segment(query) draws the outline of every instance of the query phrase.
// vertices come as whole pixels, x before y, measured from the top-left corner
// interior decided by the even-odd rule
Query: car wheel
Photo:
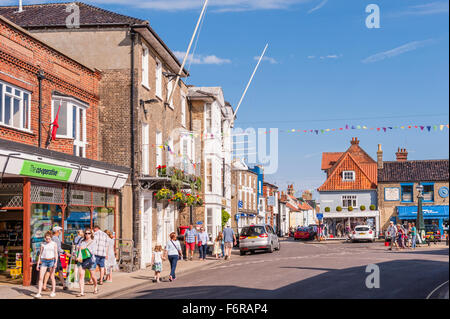
[[[281,247],[281,243],[279,241],[278,244],[278,249],[276,250],[280,251]]]
[[[268,250],[269,253],[273,253],[274,251],[274,249],[272,245],[270,245],[270,248]]]
[[[240,255],[242,256],[246,254],[246,252],[244,251],[240,251]]]

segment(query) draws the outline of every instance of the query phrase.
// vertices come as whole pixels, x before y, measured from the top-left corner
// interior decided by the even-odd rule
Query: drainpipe
[[[135,56],[136,33],[132,28],[130,28],[131,44],[131,86],[130,97],[131,137],[131,172],[132,194],[132,199],[133,237],[134,245],[136,249],[139,237],[138,234],[138,223],[137,219],[138,215],[136,211],[137,205],[138,197],[136,193],[135,162],[135,97],[134,91],[135,81],[135,74],[134,76],[135,61],[134,54]]]
[[[37,77],[39,84],[39,91],[38,96],[39,94],[38,111],[39,109],[38,116],[38,147],[41,148],[41,132],[42,112],[42,80],[45,79],[44,71],[43,70],[39,70],[37,76]]]

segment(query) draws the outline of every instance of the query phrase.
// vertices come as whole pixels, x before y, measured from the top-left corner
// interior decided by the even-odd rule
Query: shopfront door
[[[151,263],[152,253],[152,203],[151,198],[147,199],[143,198],[142,201],[142,232],[142,236],[141,268],[144,269],[147,264]]]

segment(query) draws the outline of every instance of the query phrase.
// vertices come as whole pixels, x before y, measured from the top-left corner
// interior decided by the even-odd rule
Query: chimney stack
[[[378,169],[383,169],[383,152],[381,146],[381,144],[378,144],[377,159],[377,165]]]
[[[407,161],[408,151],[407,153],[406,149],[398,148],[398,152],[396,153],[396,157],[397,161],[401,162],[403,161]]]
[[[359,143],[359,141],[357,137],[353,137],[355,138],[352,138],[351,143],[351,145],[358,145]]]
[[[292,185],[288,185],[287,192],[288,195],[294,196],[294,194],[293,183]]]

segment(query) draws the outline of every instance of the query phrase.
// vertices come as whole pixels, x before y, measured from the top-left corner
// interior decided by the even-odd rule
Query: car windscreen
[[[300,232],[303,231],[303,232],[308,231],[308,228],[304,227],[300,227],[296,230]]]
[[[369,227],[357,227],[356,226],[355,231],[369,231],[370,230]]]
[[[250,226],[248,227],[244,227],[241,232],[241,235],[244,236],[259,236],[265,233],[265,230],[263,226]]]

